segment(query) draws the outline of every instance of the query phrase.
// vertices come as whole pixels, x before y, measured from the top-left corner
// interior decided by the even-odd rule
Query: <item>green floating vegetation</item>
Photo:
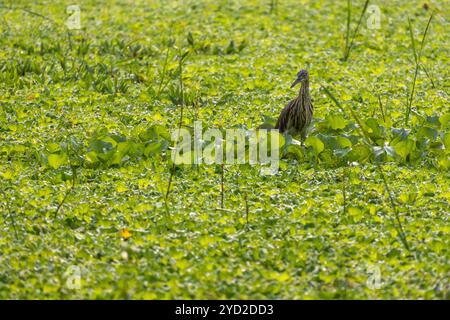
[[[0,1],[0,299],[449,299],[450,224],[450,144],[448,24],[449,1],[397,0],[394,7],[386,1],[276,0],[79,1],[80,28],[68,28],[74,12],[65,1],[15,1]],[[300,69],[308,69],[314,114],[313,122],[303,146],[295,137],[270,134],[278,139],[279,170],[271,175],[263,174],[261,165],[242,164],[178,165],[170,158],[175,145],[171,135],[181,128],[194,138],[195,121],[201,121],[203,130],[240,128],[249,136],[252,129],[272,129],[281,110],[298,92],[289,87]],[[206,139],[197,145],[204,151],[210,141]],[[246,139],[245,151],[251,147]]]

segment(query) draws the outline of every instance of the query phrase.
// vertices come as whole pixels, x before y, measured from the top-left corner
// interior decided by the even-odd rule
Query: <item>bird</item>
[[[297,73],[297,79],[292,83],[291,88],[295,87],[297,84],[301,83],[298,96],[287,104],[281,112],[277,121],[275,128],[279,130],[280,133],[284,134],[288,134],[294,137],[300,135],[302,146],[305,140],[307,129],[311,122],[313,115],[313,107],[309,91],[309,74],[307,70],[303,69]]]

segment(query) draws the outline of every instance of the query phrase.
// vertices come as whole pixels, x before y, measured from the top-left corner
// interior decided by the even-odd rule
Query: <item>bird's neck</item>
[[[309,81],[308,79],[303,82],[302,82],[301,86],[299,90],[299,96],[303,96],[304,97],[309,96]]]

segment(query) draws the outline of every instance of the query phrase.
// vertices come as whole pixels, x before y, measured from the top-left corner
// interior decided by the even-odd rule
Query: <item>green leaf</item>
[[[48,162],[49,166],[53,168],[53,169],[57,169],[61,166],[66,163],[67,159],[68,159],[66,154],[64,153],[61,154],[56,153],[48,155]]]
[[[415,146],[415,142],[409,139],[408,139],[401,141],[394,146],[395,153],[400,156],[403,160],[406,160],[406,157],[414,151]]]
[[[328,127],[334,130],[344,129],[346,127],[347,123],[347,122],[343,117],[343,116],[339,114],[334,114],[336,115],[328,115],[326,118],[326,123]]]
[[[377,119],[373,118],[369,118],[369,119],[365,121],[366,130],[371,137],[377,140],[379,139],[383,139],[385,135],[384,131],[384,127],[379,124]]]
[[[311,147],[316,155],[320,154],[324,149],[324,143],[318,138],[313,136],[309,136],[305,141],[305,145]]]
[[[348,214],[354,219],[354,221],[358,222],[359,221],[363,218],[364,213],[363,212],[360,208],[356,207],[349,207],[347,210]]]
[[[450,123],[450,113],[449,113],[442,115],[439,119],[440,124],[441,122],[442,128],[446,128]]]
[[[392,128],[391,130],[392,136],[391,145],[394,145],[400,141],[405,140],[409,135],[411,131],[407,129],[401,128],[400,129]]]
[[[165,126],[159,125],[154,125],[153,127],[154,131],[159,139],[163,139],[169,141],[171,140],[171,136],[168,130]]]
[[[99,140],[96,139],[91,141],[89,146],[91,150],[97,153],[98,154],[106,153],[112,150],[113,148],[113,144],[109,141],[107,141]]]
[[[438,168],[446,170],[450,169],[450,155],[442,155],[442,156],[438,158]]]
[[[434,116],[427,116],[426,119],[426,123],[430,126],[439,128],[441,124],[440,122],[440,118],[436,115],[432,115]]]
[[[334,150],[333,154],[338,157],[341,158],[345,157],[346,156],[351,152],[351,148],[347,148],[343,149],[340,149]]]
[[[300,160],[304,158],[305,156],[303,149],[301,146],[293,144],[289,144],[285,150],[285,155],[288,157],[292,157],[298,160]]]
[[[324,143],[325,149],[336,150],[336,149],[340,149],[341,147],[337,140],[335,136],[322,134],[318,134],[316,137],[318,138]]]
[[[364,162],[368,160],[370,157],[372,153],[370,148],[369,147],[365,145],[360,144],[352,147],[352,149],[349,154],[349,160],[352,161]]]
[[[145,131],[139,134],[139,138],[143,141],[153,141],[166,140],[170,141],[171,137],[169,132],[165,126],[159,125],[158,124],[150,127]]]
[[[446,132],[446,134],[445,132],[443,138],[443,142],[444,144],[446,149],[450,150],[450,132]]]
[[[144,155],[148,157],[149,156],[160,152],[163,148],[163,143],[161,142],[152,142],[147,145],[144,150]]]
[[[98,156],[97,158],[96,152],[92,151],[88,152],[87,152],[85,157],[87,162],[91,163],[92,164],[93,164],[99,161]]]
[[[352,146],[353,145],[351,141],[349,141],[351,140],[345,137],[339,136],[335,138],[337,139],[337,141],[342,148],[348,148]]]
[[[53,153],[60,152],[61,150],[61,146],[60,144],[51,142],[52,143],[47,144],[47,147],[46,148],[49,153]]]
[[[393,147],[391,146],[386,145],[386,146],[383,147],[383,148],[387,155],[393,158],[397,157],[396,156],[396,153]]]
[[[432,141],[433,141],[437,138],[438,132],[436,129],[429,127],[422,127],[418,130],[417,134],[417,138],[426,138]]]

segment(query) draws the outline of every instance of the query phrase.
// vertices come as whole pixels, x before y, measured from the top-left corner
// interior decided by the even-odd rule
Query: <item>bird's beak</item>
[[[291,88],[292,88],[297,84],[301,82],[301,80],[302,79],[298,78],[292,83]]]

